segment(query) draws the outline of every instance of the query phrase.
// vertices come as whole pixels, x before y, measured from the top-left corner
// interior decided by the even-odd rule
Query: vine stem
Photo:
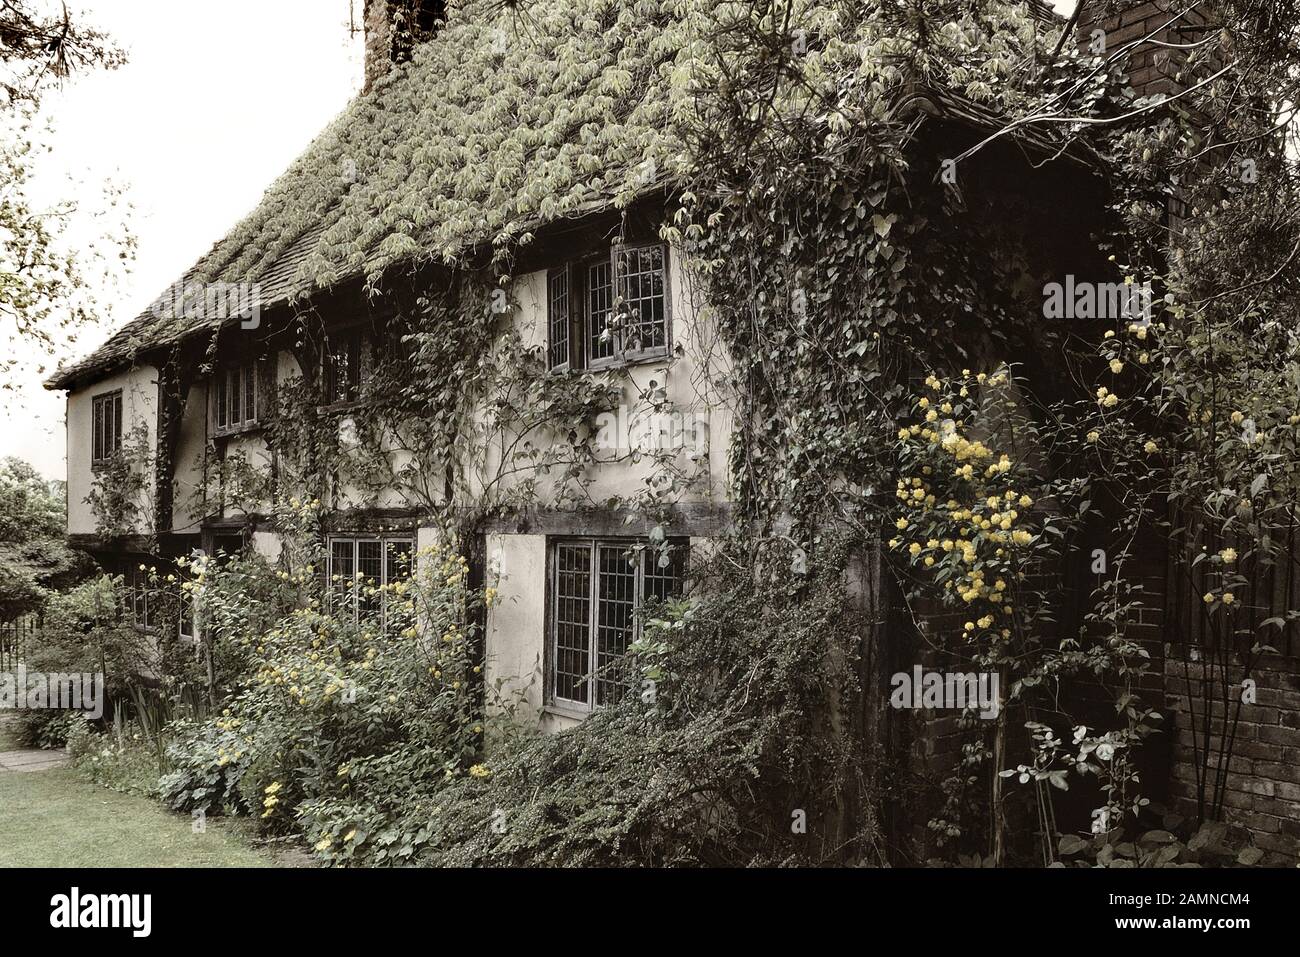
[[[1003,778],[1000,772],[1005,762],[1006,742],[1006,702],[1003,690],[1006,684],[1007,670],[1005,664],[999,666],[999,704],[995,729],[992,786],[992,834],[994,866],[999,868],[1005,866],[1005,812],[1003,804]]]

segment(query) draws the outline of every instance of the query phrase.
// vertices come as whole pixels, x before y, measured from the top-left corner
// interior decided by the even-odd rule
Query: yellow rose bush
[[[315,844],[355,829],[350,841],[335,840],[319,853],[328,857],[354,853],[372,836],[351,820],[325,820],[331,798],[377,804],[402,795],[412,780],[445,780],[467,774],[480,758],[487,720],[483,706],[479,617],[487,602],[486,589],[470,586],[467,560],[453,551],[431,547],[412,557],[406,577],[386,584],[363,579],[324,581],[322,555],[308,540],[288,567],[274,568],[255,559],[241,563],[234,583],[220,570],[196,578],[213,645],[233,645],[246,660],[246,670],[216,717],[188,731],[172,750],[177,769],[162,779],[163,799],[174,809],[252,813],[264,830],[282,832],[307,827]],[[273,606],[248,607],[248,576],[259,575],[273,583]],[[313,505],[294,503],[286,508],[311,522]],[[245,628],[254,619],[271,622],[266,628]],[[239,617],[232,610],[243,599],[246,611]]]
[[[1105,797],[1104,814],[1118,818],[1143,806],[1129,754],[1153,729],[1156,716],[1139,702],[1132,688],[1144,670],[1142,649],[1124,633],[1133,610],[1122,589],[1104,581],[1093,595],[1094,606],[1077,636],[1062,632],[1064,568],[1084,545],[1082,520],[1090,510],[1090,474],[1080,462],[1089,443],[1056,442],[1057,462],[1042,453],[1062,423],[1051,410],[1028,409],[1011,371],[1003,365],[988,373],[963,372],[948,379],[931,373],[911,405],[912,417],[897,430],[898,469],[887,549],[894,559],[911,613],[946,669],[998,674],[1002,701],[994,721],[980,722],[972,705],[962,717],[968,736],[959,773],[947,782],[945,807],[929,824],[940,844],[993,848],[994,860],[1005,861],[1010,797],[1003,791],[1006,778],[1033,785],[1039,813],[1050,807],[1050,789],[1068,790],[1071,774],[1097,777]],[[1059,692],[1061,682],[1085,673],[1120,701],[1117,726],[1094,729],[1070,720]],[[1010,767],[1012,747],[1028,746],[1028,761]],[[1079,728],[1070,750],[1061,745],[1064,732]]]

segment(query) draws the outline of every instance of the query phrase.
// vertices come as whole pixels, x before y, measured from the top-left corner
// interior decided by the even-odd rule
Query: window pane
[[[613,357],[617,352],[617,344],[612,331],[608,329],[613,300],[613,289],[610,264],[607,260],[589,265],[587,272],[587,313],[589,318],[590,352],[593,359]]]
[[[622,545],[598,545],[598,607],[596,653],[596,704],[601,705],[614,701],[624,690],[625,677],[622,664],[633,626],[633,614],[636,598],[636,555],[629,556]]]
[[[591,546],[561,544],[556,549],[555,622],[553,668],[553,692],[555,697],[584,703],[588,701],[588,679],[590,668]]]
[[[625,351],[634,352],[665,347],[667,342],[664,249],[662,245],[619,251],[619,281],[626,326],[623,332]]]
[[[337,338],[331,343],[327,361],[326,401],[330,403],[346,401],[347,380],[346,361],[346,348],[342,340]]]
[[[106,402],[101,398],[95,398],[93,402],[93,443],[92,458],[97,460],[105,458],[105,420]]]
[[[228,423],[232,426],[238,426],[242,421],[242,392],[239,371],[238,369],[228,369],[225,374],[228,380],[229,410]]]
[[[256,385],[255,366],[249,365],[241,369],[245,384],[244,417],[246,421],[252,421],[256,418],[255,414],[256,402]]]
[[[178,632],[181,637],[193,638],[196,632],[195,623],[195,607],[192,594],[188,589],[180,588],[178,595],[178,613],[179,623]]]
[[[225,374],[223,370],[217,376],[215,382],[215,389],[214,406],[217,428],[223,428],[228,425],[227,413],[227,384]]]
[[[361,338],[360,333],[353,333],[349,338],[347,344],[347,370],[346,401],[354,401],[359,395],[359,387],[361,383],[362,361]]]
[[[644,568],[643,601],[664,600],[680,593],[684,572],[686,550],[679,546],[671,546],[663,551],[648,550],[643,554]]]
[[[112,397],[110,405],[112,409],[112,440],[108,455],[115,455],[121,447],[122,441],[122,394],[117,394]]]
[[[566,365],[569,361],[569,329],[570,325],[569,292],[569,278],[567,268],[551,272],[548,276],[548,364],[551,369]]]
[[[331,543],[330,562],[329,570],[331,586],[336,601],[344,607],[350,607],[353,591],[354,557],[354,542],[350,540],[336,540]]]
[[[382,584],[382,564],[383,546],[381,542],[362,540],[357,543],[357,589],[359,605],[364,612],[373,612],[379,608],[381,597],[378,589]]]
[[[408,541],[388,541],[386,545],[385,570],[385,584],[392,584],[406,580],[411,577],[411,561],[412,543]]]

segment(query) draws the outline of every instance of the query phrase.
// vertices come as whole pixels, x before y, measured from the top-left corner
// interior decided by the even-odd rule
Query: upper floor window
[[[323,402],[328,405],[356,402],[362,398],[375,366],[375,344],[373,336],[368,328],[358,326],[347,329],[334,331],[329,334],[324,354],[323,373]]]
[[[217,431],[230,431],[254,426],[258,419],[258,365],[252,361],[218,369],[216,373],[213,397],[213,419]]]
[[[92,463],[103,463],[112,458],[122,446],[122,391],[116,390],[93,398],[92,451]]]
[[[549,271],[547,288],[548,318],[548,368],[559,370],[568,368],[570,364],[570,333],[571,314],[569,298],[569,267]]]
[[[683,581],[687,545],[683,542],[670,543],[666,550],[634,549],[634,542],[623,540],[561,540],[551,543],[548,595],[551,615],[548,643],[548,701],[577,711],[589,711],[616,700],[629,686],[623,667],[625,652],[640,628],[635,611],[647,600],[663,600],[679,592]]]
[[[620,351],[630,358],[666,354],[668,345],[667,248],[663,244],[615,249],[616,276],[619,312],[615,335]]]
[[[671,303],[667,245],[660,243],[614,247],[609,256],[600,256],[568,264],[548,274],[547,294],[548,364],[551,369],[585,367],[599,368],[620,363],[668,356],[671,346]]]

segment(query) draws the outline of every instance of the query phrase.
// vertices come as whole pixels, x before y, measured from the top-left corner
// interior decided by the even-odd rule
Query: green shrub
[[[1119,868],[1162,867],[1253,867],[1268,863],[1266,852],[1254,846],[1247,829],[1220,822],[1207,822],[1193,829],[1192,822],[1184,822],[1183,826],[1169,824],[1171,829],[1159,828],[1145,830],[1132,837],[1127,836],[1124,829],[1117,828],[1085,838],[1070,834],[1061,837],[1058,848],[1061,860],[1053,866]]]
[[[84,718],[75,715],[69,723],[68,750],[77,771],[92,782],[119,792],[155,796],[159,794],[159,767],[156,749],[149,736],[137,727],[127,725],[122,735],[99,732]]]
[[[246,562],[235,577],[229,571],[201,569],[195,580],[205,608],[222,610],[207,621],[215,647],[233,646],[247,658],[248,670],[217,718],[181,730],[168,755],[176,768],[162,780],[162,796],[167,805],[179,811],[231,809],[255,815],[263,831],[286,832],[297,828],[296,808],[306,800],[359,795],[384,803],[414,787],[414,779],[432,775],[439,780],[462,776],[478,757],[488,724],[483,709],[478,614],[493,591],[469,589],[465,559],[435,548],[422,552],[419,573],[389,586],[362,585],[366,607],[357,618],[348,609],[326,608],[316,594],[318,553],[294,544],[281,561],[291,567],[261,571],[281,584],[267,599],[248,587],[255,566]],[[284,524],[301,531],[313,520],[315,505],[291,507]]]
[[[138,632],[122,613],[121,578],[100,575],[62,594],[54,594],[46,605],[42,627],[24,649],[24,663],[28,672],[105,674],[105,697],[110,701],[128,699],[131,683],[139,674],[158,673],[164,669],[162,654],[151,638]],[[19,738],[31,747],[61,747],[66,744],[69,715],[56,710],[23,709],[16,712]]]
[[[859,621],[851,609],[843,566],[849,547],[828,545],[806,575],[790,572],[805,560],[785,545],[755,547],[735,540],[697,576],[711,585],[707,594],[648,610],[643,639],[633,646],[633,691],[569,731],[517,741],[495,749],[467,775],[442,780],[400,756],[391,756],[399,788],[356,788],[350,793],[318,797],[302,805],[301,815],[318,854],[336,863],[523,866],[812,864],[848,860],[882,860],[870,811],[869,760],[850,715],[862,713],[855,654]]]

